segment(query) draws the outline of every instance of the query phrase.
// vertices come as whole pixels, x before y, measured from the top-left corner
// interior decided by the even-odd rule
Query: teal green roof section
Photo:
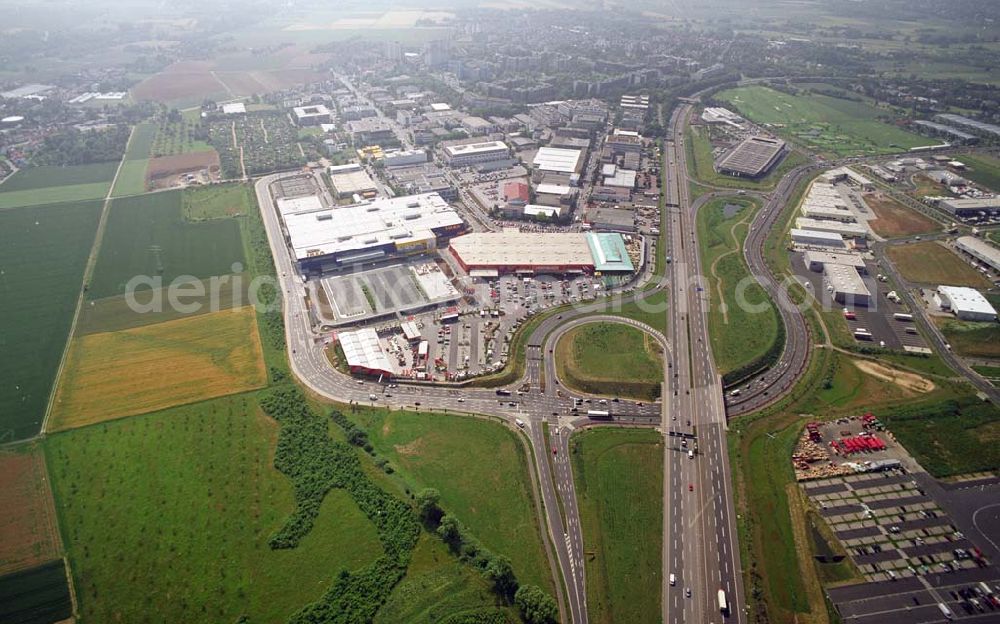
[[[601,233],[589,232],[586,237],[594,261],[595,271],[604,272],[631,272],[635,270],[627,251],[623,236],[618,233]]]

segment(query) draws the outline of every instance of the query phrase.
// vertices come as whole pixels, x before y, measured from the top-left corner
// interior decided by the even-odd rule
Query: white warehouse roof
[[[385,199],[349,206],[309,212],[286,214],[284,218],[291,245],[297,259],[371,248],[391,243],[399,244],[433,237],[431,229],[462,225],[463,221],[454,209],[436,193],[423,194]]]
[[[981,315],[996,315],[996,311],[986,298],[976,289],[967,287],[947,286],[938,286],[938,293],[947,298],[951,305],[951,309],[958,315],[966,314]]]
[[[565,173],[575,173],[582,155],[582,150],[546,147],[542,147],[538,151],[533,162],[534,166],[539,169],[545,171],[551,171]]]
[[[380,371],[388,373],[394,373],[396,369],[381,346],[375,328],[365,328],[356,331],[339,333],[338,338],[348,364],[350,368],[358,367],[372,371]]]

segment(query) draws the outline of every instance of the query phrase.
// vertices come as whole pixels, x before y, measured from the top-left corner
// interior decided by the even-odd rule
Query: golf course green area
[[[711,200],[698,210],[697,225],[702,267],[707,279],[704,293],[709,299],[709,335],[717,367],[722,375],[740,370],[764,358],[774,348],[780,332],[780,322],[776,311],[765,291],[750,274],[741,250],[754,214],[759,207],[757,200],[740,197],[724,197]]]
[[[82,284],[84,266],[93,243],[101,207],[100,201],[81,201],[0,211],[0,317],[0,411],[0,442],[4,443],[33,436],[40,431],[51,390],[66,343]]]
[[[663,375],[663,357],[659,345],[653,338],[637,328],[623,324],[608,322],[594,322],[570,329],[560,337],[555,348],[556,369],[560,380],[568,387],[585,393],[643,400],[654,400],[659,396]]]
[[[530,483],[528,459],[514,432],[496,422],[463,416],[364,409],[356,413],[356,419],[368,432],[370,441],[379,455],[388,458],[397,475],[412,492],[431,487],[440,492],[442,509],[455,515],[485,547],[510,558],[520,583],[537,585],[553,592],[552,580],[545,554]],[[482,461],[488,455],[491,461]]]
[[[182,214],[182,192],[177,190],[113,200],[99,255],[88,291],[88,300],[123,294],[127,284],[134,276],[142,276],[161,280],[163,286],[168,286],[176,277],[189,276],[199,279],[232,274],[234,263],[245,263],[239,223],[235,218],[193,223],[185,221]]]
[[[793,95],[763,86],[754,85],[720,91],[715,97],[756,123],[771,127],[784,137],[824,155],[839,156],[870,155],[905,151],[913,147],[934,144],[933,140],[909,132],[891,124],[892,113],[880,110],[862,101],[856,101],[807,92]]]
[[[663,437],[655,430],[595,428],[575,434],[571,440],[571,451],[586,558],[587,605],[590,621],[601,624],[659,622],[662,578],[661,561],[663,521]]]
[[[245,614],[251,622],[284,622],[303,606],[320,598],[342,569],[357,570],[383,554],[376,529],[345,490],[332,489],[323,500],[314,527],[295,548],[273,550],[268,541],[297,506],[291,481],[273,467],[278,424],[260,412],[254,394],[244,394],[79,429],[47,438],[46,454],[64,541],[69,553],[81,615],[92,622],[235,622]]]

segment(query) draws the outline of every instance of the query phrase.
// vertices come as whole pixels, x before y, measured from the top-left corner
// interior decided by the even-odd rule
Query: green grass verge
[[[412,491],[430,487],[440,491],[442,508],[456,515],[487,548],[509,557],[522,584],[534,584],[552,591],[552,584],[532,495],[528,461],[515,433],[498,423],[466,416],[385,411],[373,409],[360,409],[353,416],[368,432],[370,440],[378,454],[387,458]],[[486,456],[492,458],[488,463],[481,460]]]
[[[996,386],[1000,386],[1000,366],[974,366],[971,368],[991,382],[992,385]]]
[[[658,343],[644,332],[633,327],[617,323],[595,322],[569,330],[559,340],[555,347],[557,372],[561,381],[569,388],[592,394],[627,397],[642,400],[654,400],[659,394],[663,378],[663,357]]]
[[[619,316],[632,319],[646,324],[666,335],[668,328],[667,316],[668,308],[668,295],[666,290],[652,291],[645,289],[641,297],[635,301],[622,304],[618,310],[612,309],[609,313]]]
[[[663,437],[655,430],[629,430],[598,428],[575,434],[570,442],[586,559],[587,605],[591,621],[602,624],[616,622],[659,622],[662,577],[661,562],[663,516]]]
[[[24,208],[0,212],[0,289],[3,303],[0,307],[0,377],[0,443],[33,436],[40,430],[49,396],[67,339],[80,290],[85,263],[93,243],[101,207],[99,200]]]
[[[67,432],[46,439],[46,453],[82,616],[90,621],[235,622],[242,614],[261,622],[284,621],[303,605],[317,599],[334,582],[338,570],[359,568],[379,556],[382,551],[375,529],[344,490],[332,490],[323,502],[314,528],[295,549],[272,550],[267,541],[296,507],[292,484],[272,466],[278,426],[259,412],[254,395],[240,395]]]
[[[697,217],[698,236],[702,266],[708,280],[703,295],[709,298],[709,334],[717,367],[722,374],[741,369],[766,356],[773,348],[780,332],[780,322],[777,312],[763,288],[751,277],[741,252],[751,221],[760,204],[757,200],[739,197],[714,199],[699,209]]]

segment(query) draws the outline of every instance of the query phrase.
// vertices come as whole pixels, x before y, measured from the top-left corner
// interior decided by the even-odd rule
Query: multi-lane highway
[[[668,198],[666,238],[667,252],[673,257],[668,277],[671,291],[669,322],[672,356],[669,361],[670,390],[665,399],[667,407],[662,426],[666,436],[664,466],[663,588],[662,619],[668,623],[705,623],[723,620],[717,599],[720,588],[725,593],[730,612],[728,621],[744,622],[742,579],[726,441],[726,416],[721,383],[715,368],[707,330],[708,298],[704,288],[695,227],[696,210],[700,204],[691,204],[688,191],[684,128],[691,105],[681,105],[672,113],[664,153]],[[672,574],[676,584],[669,583]]]

